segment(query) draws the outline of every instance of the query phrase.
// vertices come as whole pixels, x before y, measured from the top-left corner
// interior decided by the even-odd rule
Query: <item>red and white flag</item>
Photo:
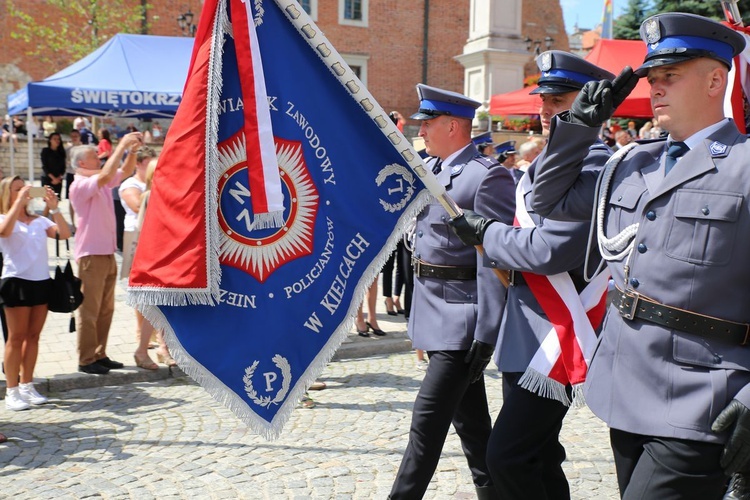
[[[604,316],[609,273],[605,270],[596,275],[579,295],[568,272],[547,276],[523,272],[524,279],[552,325],[518,384],[544,397],[555,399],[569,406],[572,401],[567,397],[566,388],[570,384],[573,389],[573,401],[580,401],[581,391],[597,341],[596,331]],[[527,172],[517,186],[515,225],[524,228],[532,228],[536,225],[526,210],[523,193],[530,189],[531,180]]]

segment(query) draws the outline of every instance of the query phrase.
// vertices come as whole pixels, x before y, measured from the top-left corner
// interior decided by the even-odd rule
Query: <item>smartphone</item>
[[[42,198],[46,196],[47,192],[45,188],[46,187],[42,187],[32,186],[29,190],[29,196],[33,198]]]

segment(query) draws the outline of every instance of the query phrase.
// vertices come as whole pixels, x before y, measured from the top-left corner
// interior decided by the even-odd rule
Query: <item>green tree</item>
[[[677,11],[691,13],[713,18],[719,20],[724,20],[724,16],[720,1],[716,0],[707,1],[703,0],[654,0],[654,12],[672,12]],[[750,20],[750,0],[739,0],[738,5],[741,15],[746,25]]]
[[[683,12],[696,14],[724,21],[724,14],[719,0],[629,0],[624,13],[614,20],[614,37],[622,39],[640,39],[639,30],[642,21],[651,15],[661,12]],[[745,25],[750,25],[750,0],[739,0],[738,6]]]
[[[142,2],[135,3],[131,0],[46,0],[44,9],[38,9],[39,2],[30,2],[26,0],[6,0],[8,14],[14,19],[10,36],[24,41],[27,45],[26,55],[38,58],[49,65],[52,72],[59,70],[90,53],[117,33],[137,33],[143,31],[143,19],[148,6]],[[35,3],[37,7],[34,15],[29,13]]]
[[[640,39],[639,30],[642,23],[651,13],[650,2],[646,0],[628,0],[627,6],[623,14],[618,17],[614,20],[613,35],[616,39],[628,39],[635,40]]]

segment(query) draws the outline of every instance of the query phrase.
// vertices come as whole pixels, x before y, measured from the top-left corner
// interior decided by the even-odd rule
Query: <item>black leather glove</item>
[[[491,360],[494,349],[494,345],[485,343],[475,339],[466,355],[464,360],[469,366],[469,372],[470,382],[473,383],[480,379],[484,370]]]
[[[732,429],[724,448],[720,463],[727,475],[739,472],[747,472],[750,464],[750,409],[734,398],[730,403],[717,417],[712,425],[712,429],[715,433]]]
[[[616,109],[632,91],[638,83],[639,77],[635,75],[630,67],[626,66],[618,76],[612,81],[607,80],[591,81],[585,84],[571,106],[569,116],[569,122],[592,127],[599,127],[610,118]]]
[[[464,210],[462,215],[450,220],[449,224],[460,239],[467,245],[474,246],[482,244],[484,235],[488,226],[497,220],[485,218],[470,210]]]

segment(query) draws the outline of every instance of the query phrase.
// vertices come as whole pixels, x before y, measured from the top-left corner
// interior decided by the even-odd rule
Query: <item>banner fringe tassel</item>
[[[568,397],[565,385],[549,378],[536,370],[528,367],[518,382],[521,387],[542,397],[556,400],[567,406],[571,406],[571,401]]]

